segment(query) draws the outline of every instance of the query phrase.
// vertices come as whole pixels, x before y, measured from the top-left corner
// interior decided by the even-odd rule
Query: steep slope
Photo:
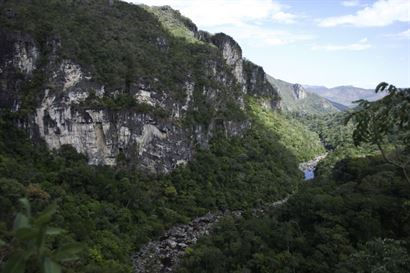
[[[266,80],[266,76],[262,68],[242,59],[241,48],[233,39],[224,34],[209,35],[198,31],[192,22],[168,8],[163,8],[162,14],[171,14],[167,21],[162,21],[142,7],[118,1],[93,0],[76,2],[68,1],[46,1],[32,2],[8,1],[1,6],[0,32],[1,48],[0,64],[2,84],[0,88],[1,108],[15,112],[18,117],[20,126],[26,128],[35,139],[44,139],[51,149],[57,149],[66,143],[87,156],[90,164],[116,165],[118,156],[134,163],[137,167],[154,172],[167,172],[191,159],[196,147],[206,148],[209,141],[217,130],[222,130],[226,136],[240,135],[251,125],[244,112],[244,98],[249,95],[266,97],[272,109],[276,108],[279,100],[277,92]],[[189,29],[201,42],[194,43],[189,39],[168,31],[163,24],[169,24],[170,18]]]
[[[333,113],[343,110],[339,107],[332,102],[320,96],[310,92],[307,92],[304,87],[298,84],[292,84],[272,77],[268,75],[268,80],[278,91],[282,99],[281,104],[284,110],[290,112],[304,113],[311,114],[318,114]]]
[[[10,260],[10,252],[20,246],[10,230],[19,207],[17,200],[24,195],[30,200],[34,216],[48,204],[55,203],[59,206],[52,223],[68,232],[49,239],[44,247],[46,255],[55,251],[57,245],[78,241],[84,246],[78,261],[63,264],[64,272],[94,273],[99,272],[132,272],[131,256],[144,244],[158,237],[170,227],[215,210],[247,210],[271,203],[286,196],[297,188],[302,176],[297,167],[300,160],[312,158],[323,149],[316,135],[306,130],[301,124],[287,119],[277,111],[280,101],[277,91],[267,81],[263,69],[242,58],[241,48],[233,39],[223,33],[212,35],[197,30],[195,25],[177,12],[165,7],[156,13],[141,7],[117,1],[97,0],[64,1],[31,0],[0,1],[0,208],[0,238],[7,246],[0,246],[0,263]],[[32,271],[39,271],[34,259],[27,260]]]
[[[334,102],[351,107],[354,106],[353,102],[361,99],[365,99],[370,101],[374,101],[379,99],[385,96],[385,93],[380,93],[376,94],[373,89],[365,89],[352,86],[341,86],[329,88],[322,86],[316,86],[304,85],[305,89],[310,92],[314,93]]]

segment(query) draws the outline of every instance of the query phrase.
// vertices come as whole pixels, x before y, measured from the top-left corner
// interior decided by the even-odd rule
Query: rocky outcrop
[[[0,29],[0,108],[11,108],[13,111],[17,111],[19,106],[19,93],[25,80],[29,79],[36,67],[37,62],[39,58],[39,50],[34,40],[28,35],[16,32],[10,32]]]
[[[248,119],[229,117],[230,106],[245,110],[245,95],[266,97],[271,108],[276,108],[279,98],[276,91],[267,81],[263,69],[243,59],[240,46],[230,37],[224,34],[212,35],[199,31],[189,19],[183,22],[197,38],[212,44],[211,49],[219,48],[219,55],[208,60],[201,70],[203,75],[211,79],[212,84],[200,84],[190,74],[184,75],[184,82],[179,83],[178,97],[156,83],[157,79],[134,78],[124,86],[112,87],[108,88],[85,67],[61,54],[62,44],[58,37],[49,37],[40,44],[32,36],[15,31],[0,30],[0,109],[17,112],[23,107],[25,111],[31,111],[26,118],[16,123],[28,131],[34,140],[43,139],[51,149],[58,149],[63,145],[71,145],[79,152],[87,156],[90,164],[117,165],[119,156],[142,169],[157,173],[165,173],[190,160],[197,147],[207,148],[209,141],[217,131],[222,130],[227,137],[239,136],[252,125]],[[170,46],[166,39],[161,37],[156,40],[160,49]],[[130,107],[116,107],[112,101],[125,101]],[[200,110],[205,105],[209,108]],[[200,115],[194,114],[202,110]]]
[[[271,109],[275,109],[280,108],[280,98],[276,89],[268,82],[266,73],[264,72],[263,68],[254,64],[248,60],[243,59],[242,55],[242,51],[238,43],[231,37],[223,33],[218,33],[211,37],[212,43],[218,47],[221,51],[226,64],[231,68],[236,79],[241,85],[241,89],[244,94],[249,95],[263,97],[269,100],[267,103]],[[243,101],[241,101],[242,105]]]
[[[216,45],[221,51],[224,59],[227,65],[231,67],[234,75],[238,82],[243,85],[243,90],[246,91],[246,86],[243,84],[245,83],[243,67],[242,51],[240,47],[233,38],[227,35],[222,33],[218,33],[211,38],[212,43]]]
[[[302,85],[298,84],[294,84],[293,87],[293,95],[295,99],[299,100],[303,99],[307,97],[307,94],[305,90]]]

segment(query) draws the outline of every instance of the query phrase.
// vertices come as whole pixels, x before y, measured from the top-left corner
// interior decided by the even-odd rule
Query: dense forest
[[[409,123],[410,89],[398,90],[390,85],[388,96],[381,100],[370,103],[366,101],[361,102],[359,108],[351,112],[324,117],[297,116],[309,123],[312,130],[316,130],[329,150],[329,155],[319,166],[314,180],[301,185],[298,192],[294,194],[284,206],[260,217],[249,214],[240,219],[228,218],[216,227],[212,235],[203,239],[193,248],[185,259],[179,272],[404,272],[408,272],[410,268],[409,250],[410,246],[410,181],[406,178],[409,167]],[[384,89],[388,86],[382,83],[377,89]]]
[[[229,139],[223,136],[216,136],[209,150],[201,150],[187,167],[182,167],[167,175],[155,177],[127,168],[126,162],[115,168],[89,166],[83,155],[79,154],[70,146],[66,146],[58,151],[48,151],[45,145],[34,145],[23,131],[13,128],[5,115],[2,119],[1,126],[0,158],[1,219],[0,231],[2,239],[7,242],[14,242],[13,237],[12,223],[19,206],[18,199],[25,196],[30,200],[33,214],[40,212],[50,204],[55,203],[58,208],[50,225],[62,228],[67,231],[58,236],[49,238],[46,243],[46,248],[54,249],[57,245],[78,241],[82,243],[83,247],[79,260],[66,264],[67,272],[130,272],[131,268],[130,254],[142,244],[155,237],[174,224],[188,221],[192,217],[204,214],[210,210],[221,209],[244,209],[257,207],[281,198],[294,191],[298,186],[302,178],[301,174],[297,169],[298,158],[311,158],[322,149],[319,142],[308,149],[300,142],[293,141],[315,137],[295,120],[291,121],[278,114],[261,114],[255,111],[255,128],[242,138]],[[2,257],[22,246],[24,241],[1,249]],[[275,124],[275,128],[262,126],[262,121]],[[298,125],[299,130],[285,130]],[[22,263],[25,257],[21,256],[17,262]],[[33,262],[34,256],[27,263]],[[290,151],[287,147],[294,146]]]
[[[18,107],[1,104],[0,115],[0,271],[6,273],[98,273],[133,273],[132,255],[148,242],[160,238],[166,230],[214,211],[242,211],[241,217],[225,216],[210,233],[186,249],[178,271],[182,273],[221,272],[354,272],[400,273],[410,271],[410,183],[409,179],[410,135],[410,91],[385,84],[378,85],[377,92],[386,90],[389,94],[377,102],[361,101],[357,108],[337,113],[289,113],[281,110],[277,90],[267,83],[263,69],[246,60],[241,63],[244,69],[243,82],[235,78],[233,68],[226,63],[220,48],[208,42],[210,34],[197,32],[195,24],[168,7],[162,9],[132,5],[119,1],[91,0],[22,0],[18,1],[0,1],[0,33],[18,33],[24,38],[29,34],[38,44],[38,66],[30,75],[0,71],[0,98],[19,97]],[[106,111],[113,118],[118,111],[127,116],[145,115],[151,127],[161,131],[155,126],[170,117],[174,106],[179,103],[188,109],[181,120],[173,116],[167,130],[178,128],[193,136],[201,128],[210,129],[204,134],[211,136],[206,146],[196,143],[191,160],[167,172],[152,173],[132,164],[121,150],[113,166],[90,165],[87,156],[66,143],[58,149],[49,149],[48,143],[29,129],[44,90],[64,98],[67,87],[57,87],[64,79],[47,82],[47,73],[60,69],[59,62],[68,59],[79,65],[93,80],[84,84],[89,96],[77,104],[70,105],[68,112]],[[156,95],[173,99],[169,105],[141,103],[135,99],[142,82],[148,91],[159,90]],[[298,165],[326,152],[328,156],[318,164],[313,181],[304,181]],[[236,135],[228,135],[226,128],[236,122],[244,126]],[[290,196],[282,206],[266,211],[267,205]],[[99,97],[94,90],[96,82],[101,83],[107,94]],[[188,80],[196,84],[189,95],[184,89]],[[1,47],[0,56],[6,60],[10,52]],[[213,39],[226,39],[239,47],[222,34]],[[5,94],[18,88],[19,94]],[[256,215],[255,209],[265,212]]]

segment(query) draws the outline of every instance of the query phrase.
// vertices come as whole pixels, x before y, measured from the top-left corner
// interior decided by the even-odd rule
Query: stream
[[[181,224],[174,226],[167,231],[157,240],[149,242],[145,245],[132,257],[135,273],[157,273],[174,272],[177,267],[180,260],[186,253],[186,249],[195,245],[198,239],[204,235],[208,235],[214,225],[220,221],[225,216],[241,217],[243,211],[238,210],[236,211],[223,211],[210,212],[203,216],[193,219],[189,224]],[[304,172],[306,181],[314,178],[314,171],[319,161],[326,157],[326,154],[317,157],[310,161],[299,164],[299,169]],[[290,196],[287,197],[265,206],[265,208],[253,209],[253,215],[261,215],[266,210],[280,206],[286,203]]]
[[[299,164],[299,170],[301,170],[304,174],[304,179],[306,180],[310,180],[314,178],[314,172],[319,161],[323,160],[327,155],[327,153],[325,154],[320,155],[309,161]]]

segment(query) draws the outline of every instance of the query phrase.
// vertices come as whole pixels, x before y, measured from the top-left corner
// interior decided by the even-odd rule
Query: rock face
[[[305,114],[314,114],[333,113],[341,111],[334,104],[326,99],[319,96],[315,94],[308,92],[304,87],[299,84],[294,84],[283,81],[272,77],[268,75],[267,78],[268,80],[276,89],[278,91],[281,98],[280,105],[281,109],[286,112],[291,112]]]
[[[293,92],[294,98],[299,100],[302,99],[306,98],[307,95],[305,90],[304,89],[302,85],[298,84],[294,84],[293,87]]]
[[[211,35],[197,30],[196,26],[189,25],[190,30],[195,32],[195,36],[220,50],[220,57],[203,65],[202,70],[205,75],[212,78],[215,86],[202,86],[188,76],[180,91],[182,99],[174,96],[141,78],[134,79],[125,86],[108,89],[90,72],[72,59],[62,57],[61,53],[62,44],[58,37],[50,37],[40,45],[32,36],[16,31],[0,29],[0,109],[19,113],[20,108],[29,101],[31,112],[17,123],[28,131],[34,140],[43,139],[51,149],[58,149],[63,145],[70,145],[87,156],[90,164],[116,165],[120,156],[140,168],[155,173],[165,173],[190,160],[194,153],[196,147],[206,148],[209,141],[217,130],[222,130],[227,137],[239,136],[252,125],[247,118],[239,120],[216,114],[210,115],[206,121],[185,125],[187,118],[205,103],[212,106],[211,112],[218,113],[225,112],[229,104],[244,111],[246,95],[267,97],[269,106],[273,109],[277,107],[279,99],[277,92],[267,81],[263,69],[242,58],[241,48],[232,38],[224,34]],[[132,100],[138,107],[130,108],[111,108],[103,103],[107,98],[111,100],[122,99]],[[160,49],[168,46],[166,40],[161,38],[157,42]],[[237,90],[239,85],[240,94],[226,94],[220,90]],[[35,99],[26,95],[28,89],[35,90]],[[47,50],[47,59],[40,54]]]

